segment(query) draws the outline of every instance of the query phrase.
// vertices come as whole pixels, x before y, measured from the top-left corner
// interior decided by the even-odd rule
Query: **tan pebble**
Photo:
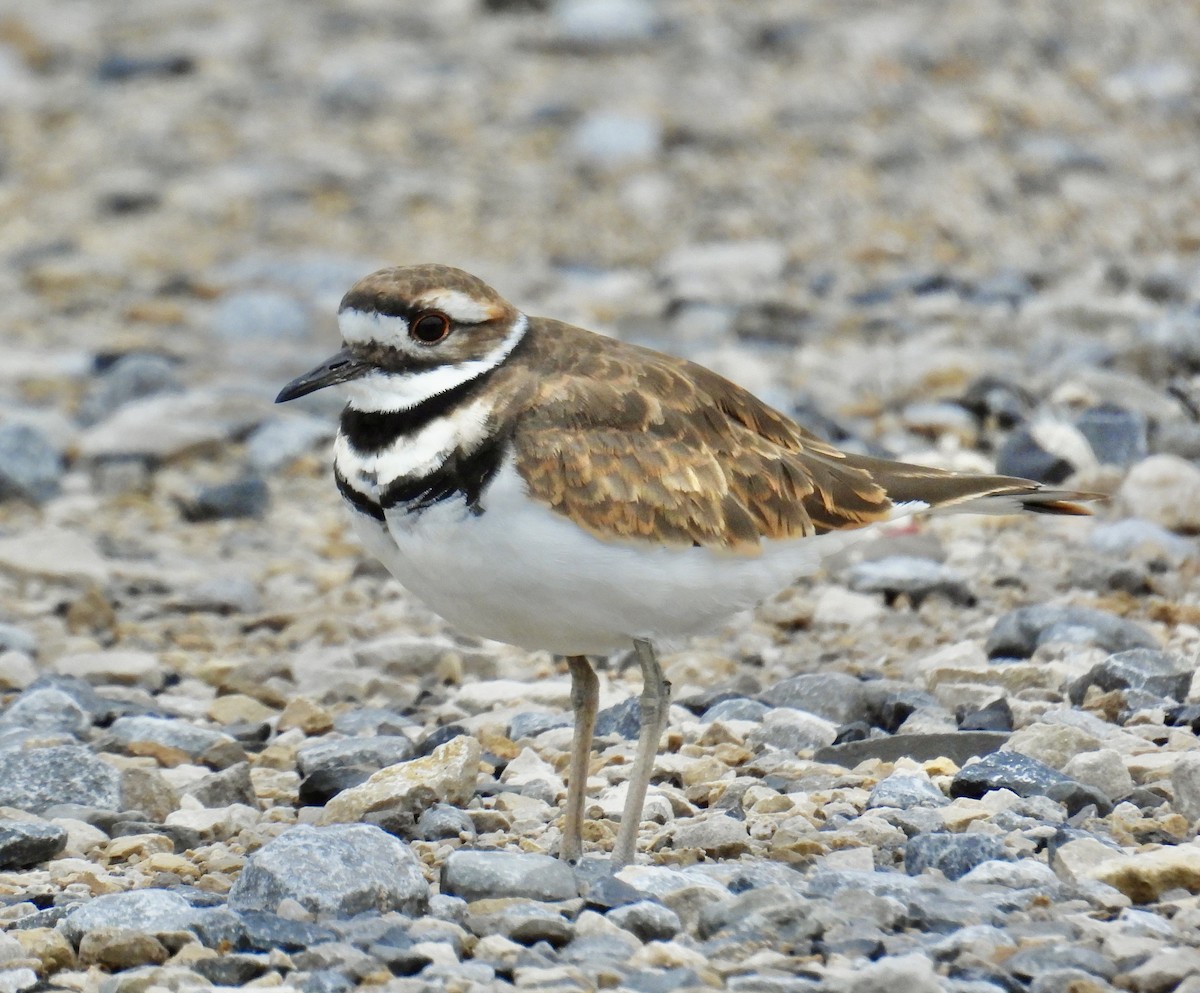
[[[1092,870],[1091,877],[1114,887],[1138,903],[1149,903],[1169,890],[1181,888],[1194,893],[1200,892],[1200,841],[1191,843],[1148,850],[1101,863]]]
[[[146,871],[168,873],[190,881],[196,879],[200,874],[200,869],[182,855],[178,855],[171,852],[162,852],[150,855],[142,866]]]
[[[244,723],[255,724],[272,719],[276,716],[276,711],[250,696],[239,692],[216,697],[209,705],[206,712],[210,719],[222,725],[227,725]]]
[[[171,838],[160,834],[142,834],[115,838],[104,847],[103,854],[111,861],[143,860],[154,854],[173,852],[174,846]]]
[[[289,702],[280,715],[276,730],[280,732],[296,728],[308,735],[323,734],[333,728],[333,718],[328,710],[306,697],[296,697]]]
[[[9,933],[19,941],[26,955],[38,961],[39,965],[35,970],[42,976],[49,976],[61,970],[73,968],[76,963],[75,952],[71,944],[62,933],[52,928],[32,928],[24,930],[14,930]]]
[[[255,758],[255,767],[288,772],[293,772],[296,768],[296,747],[288,745],[273,744],[262,750]]]
[[[154,936],[130,929],[117,928],[98,928],[84,935],[79,946],[79,965],[96,965],[116,971],[148,964],[161,965],[169,956],[167,949]]]

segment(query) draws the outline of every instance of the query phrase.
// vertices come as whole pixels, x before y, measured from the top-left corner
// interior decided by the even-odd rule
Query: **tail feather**
[[[869,473],[875,482],[883,488],[894,505],[936,512],[960,512],[990,514],[1012,514],[1027,512],[1057,515],[1088,516],[1093,512],[1084,504],[1104,499],[1104,495],[1051,488],[1035,481],[1010,476],[962,474],[926,467],[848,454],[848,463]]]

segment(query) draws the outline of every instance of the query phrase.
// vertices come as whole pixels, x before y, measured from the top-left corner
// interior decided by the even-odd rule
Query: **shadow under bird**
[[[379,270],[356,283],[343,298],[338,315],[344,348],[282,389],[278,403],[341,383],[349,396],[335,444],[335,479],[363,543],[407,589],[457,628],[467,633],[567,656],[575,721],[560,857],[574,862],[581,858],[585,789],[597,709],[598,680],[586,656],[633,647],[643,675],[640,734],[612,859],[626,865],[635,855],[643,805],[668,710],[669,690],[651,643],[704,631],[816,570],[824,558],[886,522],[943,510],[1007,513],[1087,514],[1077,495],[1008,476],[958,474],[839,451],[729,381],[699,365],[546,318],[527,317],[478,278],[458,269],[432,264]]]

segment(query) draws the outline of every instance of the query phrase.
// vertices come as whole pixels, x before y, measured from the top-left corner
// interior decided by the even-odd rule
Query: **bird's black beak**
[[[344,348],[313,369],[288,383],[279,393],[275,399],[276,403],[286,402],[309,394],[324,388],[356,379],[370,371],[371,366],[353,355],[349,348]]]

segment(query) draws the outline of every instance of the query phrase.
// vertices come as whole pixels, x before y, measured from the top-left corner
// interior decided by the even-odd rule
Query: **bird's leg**
[[[634,765],[629,778],[628,792],[617,839],[613,851],[613,861],[618,867],[630,864],[634,859],[644,803],[662,733],[665,727],[669,710],[670,684],[665,680],[652,646],[647,640],[635,639],[634,644],[636,655],[643,674],[643,689],[641,697],[640,732]]]
[[[572,864],[577,863],[582,856],[582,834],[585,796],[594,731],[598,709],[598,679],[589,662],[583,655],[566,657],[571,677],[571,699],[575,722],[568,774],[568,789],[560,854],[562,859]]]

